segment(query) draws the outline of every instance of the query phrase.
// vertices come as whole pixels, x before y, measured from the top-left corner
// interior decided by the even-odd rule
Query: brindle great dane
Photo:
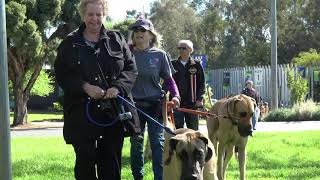
[[[237,147],[240,173],[240,179],[243,180],[245,179],[246,150],[246,145],[248,140],[248,136],[252,134],[252,126],[251,119],[253,115],[256,104],[254,99],[248,96],[241,94],[228,98],[220,100],[214,104],[210,112],[217,115],[216,117],[209,117],[207,120],[207,125],[209,137],[212,142],[214,146],[218,156],[217,165],[217,173],[219,180],[225,179],[226,175],[226,171],[229,161],[233,154],[234,147]]]

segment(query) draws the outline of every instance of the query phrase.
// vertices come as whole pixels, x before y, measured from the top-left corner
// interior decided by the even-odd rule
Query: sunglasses
[[[139,28],[135,28],[134,27],[133,32],[146,32],[147,30],[146,29],[142,27],[137,27]]]
[[[178,50],[186,50],[188,48],[186,47],[177,47]]]

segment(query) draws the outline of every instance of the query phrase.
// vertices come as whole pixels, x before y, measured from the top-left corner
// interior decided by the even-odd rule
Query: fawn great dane
[[[163,162],[163,179],[166,180],[217,180],[216,161],[216,154],[213,146],[209,138],[201,132],[186,128],[183,128],[174,130],[174,135],[166,132],[164,133],[165,139],[164,145]],[[166,102],[168,101],[164,97],[163,110],[163,118],[165,127],[176,129],[173,123],[168,116]]]
[[[226,175],[226,171],[229,161],[233,155],[234,147],[237,147],[238,155],[239,166],[240,172],[240,179],[243,180],[245,179],[246,150],[246,145],[248,140],[248,136],[252,134],[252,124],[251,119],[253,115],[256,105],[255,100],[248,96],[242,94],[220,100],[214,104],[210,111],[210,113],[216,114],[218,116],[211,116],[207,118],[207,123],[208,135],[214,146],[217,153],[217,175],[219,180],[225,179]]]

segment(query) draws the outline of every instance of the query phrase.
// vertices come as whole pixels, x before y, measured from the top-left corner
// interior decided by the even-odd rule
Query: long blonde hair
[[[152,35],[153,37],[151,41],[150,42],[150,47],[158,47],[158,49],[161,45],[162,36],[154,30],[150,31],[149,31]],[[134,34],[132,30],[130,33],[129,31],[128,40],[128,44],[130,44],[134,46],[137,44],[134,41],[134,37],[133,39]]]

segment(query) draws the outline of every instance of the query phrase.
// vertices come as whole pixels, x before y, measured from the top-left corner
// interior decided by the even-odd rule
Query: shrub
[[[313,119],[313,117],[312,117],[314,113],[320,110],[318,106],[311,100],[307,100],[306,102],[299,104],[294,105],[292,109],[293,113],[294,111],[296,115],[298,120],[301,121],[309,121]]]
[[[307,80],[301,77],[302,76],[298,73],[295,73],[293,70],[287,69],[287,76],[288,88],[290,89],[291,95],[291,102],[293,102],[295,104],[299,104],[303,101],[306,96],[308,92],[308,89]]]
[[[317,121],[318,120],[319,122],[320,118],[320,110],[317,111],[312,114],[312,119],[313,121]]]
[[[60,102],[54,102],[53,104],[53,108],[55,111],[62,112],[63,108],[63,107]]]
[[[315,103],[311,100],[309,100],[303,103],[294,105],[291,109],[287,108],[280,108],[276,110],[271,111],[263,120],[269,122],[274,121],[288,121],[286,122],[293,121],[311,121],[311,120],[315,121],[319,121],[320,119],[320,107]]]
[[[290,117],[291,120],[292,118],[292,113],[291,109],[285,108],[280,108],[276,110],[274,110],[272,111],[268,113],[268,114],[264,119],[264,121],[268,122],[273,121],[288,121],[289,117]]]

